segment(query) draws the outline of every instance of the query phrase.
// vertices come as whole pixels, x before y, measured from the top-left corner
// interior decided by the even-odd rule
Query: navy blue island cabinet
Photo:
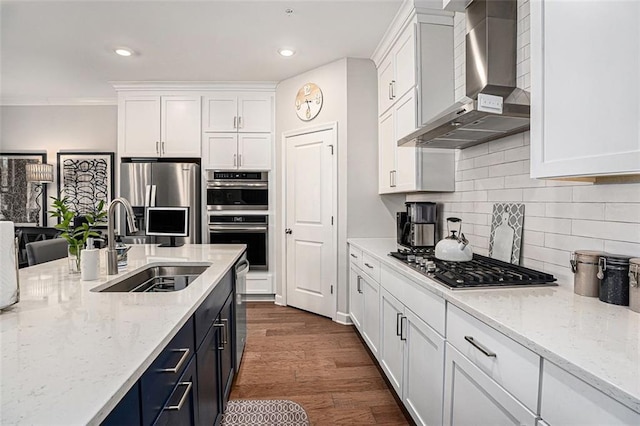
[[[192,316],[187,321],[143,375],[132,387],[101,424],[106,426],[119,425],[216,425],[220,423],[223,411],[230,393],[235,371],[234,358],[235,320],[234,288],[234,267],[221,280]]]

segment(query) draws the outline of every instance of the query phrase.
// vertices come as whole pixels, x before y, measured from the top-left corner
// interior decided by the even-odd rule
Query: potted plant
[[[52,199],[53,210],[49,211],[51,217],[59,219],[59,223],[53,227],[61,231],[60,237],[65,239],[68,243],[68,248],[70,272],[80,272],[81,250],[85,247],[88,237],[100,237],[99,233],[95,231],[95,226],[100,223],[103,223],[107,215],[107,211],[103,209],[105,202],[102,200],[97,204],[94,212],[84,215],[86,221],[77,227],[74,227],[74,218],[78,215],[68,205],[68,197],[62,198],[51,197]]]

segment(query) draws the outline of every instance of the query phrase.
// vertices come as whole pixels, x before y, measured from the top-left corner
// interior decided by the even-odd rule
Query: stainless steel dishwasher
[[[247,336],[247,324],[246,301],[246,276],[250,266],[245,252],[235,265],[235,283],[236,287],[235,292],[236,307],[235,305],[236,323],[235,331],[236,333],[236,357],[235,362],[236,374],[239,370]]]

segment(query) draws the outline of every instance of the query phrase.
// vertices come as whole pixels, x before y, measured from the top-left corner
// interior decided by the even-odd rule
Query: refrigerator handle
[[[156,192],[157,186],[155,185],[151,185],[151,192],[150,203],[150,207],[155,207],[156,205]]]

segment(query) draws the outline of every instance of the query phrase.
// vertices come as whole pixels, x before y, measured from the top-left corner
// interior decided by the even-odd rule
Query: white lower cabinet
[[[380,298],[379,293],[379,284],[366,275],[352,262],[350,267],[349,312],[352,321],[357,328],[373,354],[378,358],[379,348],[379,312],[379,302]]]
[[[417,424],[422,425],[442,425],[443,386],[445,345],[445,340],[410,310],[406,308],[405,315],[401,320],[401,338],[405,338],[404,359],[403,384],[402,399],[406,408]]]
[[[614,400],[600,391],[550,362],[545,360],[543,366],[541,401],[541,417],[551,425],[640,425],[640,414]]]
[[[479,368],[454,348],[451,344],[447,343],[446,348],[445,382],[444,393],[444,425],[468,426],[485,425],[528,425],[535,426],[537,416],[529,410]]]
[[[380,325],[381,333],[380,356],[380,364],[387,377],[400,397],[402,394],[402,383],[404,355],[404,343],[401,339],[400,320],[404,314],[404,305],[384,289],[381,289],[380,312]]]
[[[384,289],[381,289],[381,327],[380,364],[415,422],[420,425],[441,425],[442,419],[444,348],[444,339],[415,314]]]

